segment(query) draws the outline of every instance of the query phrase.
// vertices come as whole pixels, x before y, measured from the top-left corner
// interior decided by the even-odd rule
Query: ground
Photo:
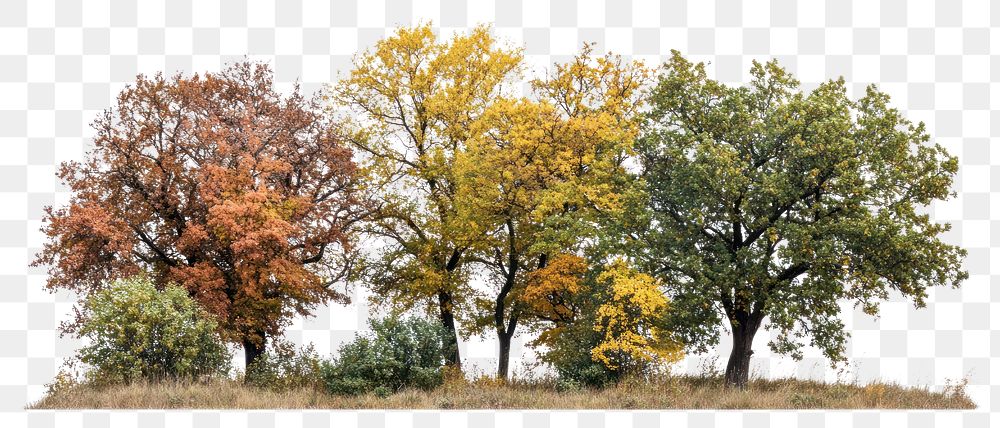
[[[165,408],[174,409],[202,408],[225,409],[295,409],[299,408],[360,409],[779,409],[972,409],[976,406],[966,395],[961,385],[939,392],[885,383],[860,384],[842,383],[825,383],[792,379],[753,380],[745,391],[724,388],[722,378],[701,376],[669,376],[651,381],[626,381],[602,389],[568,388],[551,381],[516,381],[505,383],[487,379],[472,381],[451,381],[431,391],[405,390],[382,398],[372,394],[357,396],[333,396],[311,387],[278,392],[249,387],[231,379],[206,382],[166,382],[100,387],[84,384],[67,387],[55,391],[28,407],[34,409],[100,408],[113,409]]]

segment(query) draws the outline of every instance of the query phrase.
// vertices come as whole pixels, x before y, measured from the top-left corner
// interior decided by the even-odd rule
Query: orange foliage
[[[570,254],[560,254],[553,258],[547,266],[531,272],[527,275],[527,286],[521,298],[527,305],[529,310],[535,317],[556,323],[571,322],[575,317],[577,309],[573,303],[572,296],[580,291],[582,278],[587,268],[586,260],[576,255]]]

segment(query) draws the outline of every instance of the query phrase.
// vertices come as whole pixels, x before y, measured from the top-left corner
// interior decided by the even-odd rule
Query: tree
[[[285,98],[273,90],[271,71],[267,66],[239,63],[221,72],[189,77],[141,77],[119,95],[116,108],[106,110],[95,122],[94,147],[83,162],[65,162],[58,175],[74,193],[68,207],[47,210],[45,232],[49,238],[34,265],[51,265],[47,287],[91,294],[104,288],[108,282],[148,270],[159,288],[170,282],[182,286],[217,319],[224,338],[243,344],[248,364],[264,351],[267,338],[279,334],[294,314],[308,315],[313,307],[331,300],[346,302],[348,297],[334,286],[345,274],[354,239],[352,226],[365,209],[357,189],[358,172],[349,149],[340,144],[331,124],[323,117],[319,98],[305,99],[297,89]]]
[[[449,337],[447,361],[459,367],[461,362],[457,340],[456,317],[469,294],[466,255],[486,233],[478,225],[465,222],[458,214],[455,200],[458,186],[455,175],[455,160],[470,138],[470,127],[496,99],[506,96],[515,89],[522,65],[521,51],[498,46],[487,27],[477,27],[467,34],[460,34],[446,42],[439,42],[428,24],[400,30],[393,36],[378,42],[373,49],[357,57],[352,72],[335,87],[334,104],[353,114],[349,140],[363,157],[363,167],[368,173],[369,187],[378,194],[379,205],[366,231],[386,243],[379,253],[368,259],[363,273],[378,303],[398,309],[407,309],[426,303],[436,312]]]
[[[471,125],[472,135],[464,152],[459,153],[457,165],[459,211],[466,224],[478,225],[488,232],[479,246],[472,248],[467,259],[487,269],[487,280],[494,289],[477,297],[472,327],[477,332],[494,331],[499,341],[498,377],[507,378],[511,342],[520,323],[532,321],[523,297],[532,272],[546,269],[552,256],[582,251],[586,239],[597,233],[595,216],[618,209],[616,181],[627,174],[623,164],[638,132],[639,90],[649,74],[642,65],[611,54],[593,58],[591,45],[586,45],[581,54],[568,63],[557,65],[551,76],[532,82],[538,99],[498,99]]]
[[[768,327],[778,333],[770,344],[772,350],[799,358],[804,340],[822,350],[832,361],[842,360],[847,333],[839,317],[838,300],[849,299],[869,314],[878,314],[879,302],[895,292],[912,299],[916,307],[923,307],[927,288],[937,285],[957,286],[968,276],[960,267],[965,251],[938,239],[950,226],[933,222],[918,207],[953,196],[949,188],[959,163],[938,144],[931,145],[923,124],[913,124],[889,104],[889,97],[871,85],[859,100],[849,99],[843,78],[826,82],[807,94],[799,91],[799,83],[775,62],[752,64],[750,85],[733,89],[708,78],[703,64],[693,64],[674,52],[652,93],[649,128],[638,150],[648,194],[648,211],[633,218],[635,252],[666,285],[672,297],[674,327],[691,348],[703,351],[718,341],[718,325],[724,317],[735,342],[726,369],[727,385],[746,386],[753,339],[766,316],[771,320]]]

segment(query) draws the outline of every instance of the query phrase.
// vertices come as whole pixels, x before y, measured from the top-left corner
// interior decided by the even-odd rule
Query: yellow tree
[[[589,44],[574,61],[556,66],[550,77],[532,82],[538,100],[518,99],[497,99],[472,126],[473,137],[458,160],[460,211],[466,224],[474,224],[489,231],[485,245],[475,248],[468,258],[486,268],[492,291],[477,298],[473,330],[482,333],[493,330],[499,342],[498,378],[507,378],[511,341],[521,320],[532,315],[525,297],[532,272],[546,269],[554,255],[579,252],[584,239],[596,233],[594,217],[597,213],[618,210],[617,178],[626,176],[623,163],[632,146],[638,131],[639,92],[649,73],[642,65],[611,55],[594,58]]]
[[[367,231],[387,244],[367,261],[363,274],[379,303],[398,309],[406,309],[425,304],[438,315],[451,340],[447,361],[460,367],[455,318],[467,295],[467,270],[463,268],[466,255],[484,234],[484,230],[457,215],[455,199],[458,187],[455,174],[455,158],[466,146],[472,124],[499,99],[507,95],[520,79],[522,56],[520,51],[499,46],[486,27],[479,27],[446,42],[438,40],[428,24],[401,29],[355,59],[354,70],[331,91],[335,107],[350,114],[352,124],[345,133],[361,157],[360,164],[369,177],[369,186],[379,197],[379,205]]]

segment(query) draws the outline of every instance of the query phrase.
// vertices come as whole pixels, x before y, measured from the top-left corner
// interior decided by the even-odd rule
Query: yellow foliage
[[[617,259],[608,265],[604,272],[599,275],[598,281],[610,284],[611,297],[598,308],[594,330],[603,334],[603,339],[591,352],[593,359],[612,369],[619,369],[624,356],[640,361],[651,361],[674,362],[683,358],[682,344],[675,340],[669,333],[655,327],[656,321],[668,308],[668,301],[661,291],[657,280],[648,275],[637,272],[621,259]]]
[[[489,389],[500,388],[505,386],[509,384],[508,380],[501,377],[490,375],[481,375],[474,378],[470,383],[473,387],[484,389]]]
[[[381,300],[405,307],[445,290],[460,296],[468,291],[461,266],[447,267],[447,262],[456,251],[471,249],[492,225],[461,213],[455,199],[458,191],[456,161],[466,149],[472,125],[498,99],[509,98],[521,78],[522,56],[520,49],[503,47],[491,34],[489,27],[481,26],[446,40],[439,40],[429,23],[399,30],[355,58],[354,69],[331,90],[332,107],[344,113],[342,134],[356,150],[368,187],[382,203],[370,231],[393,242],[394,246],[385,260],[375,261],[387,274],[375,279]]]
[[[395,293],[390,300],[410,302],[431,297],[441,288],[472,295],[461,272],[441,268],[459,250],[463,258],[489,265],[495,283],[511,284],[496,297],[477,298],[470,325],[479,330],[507,322],[495,320],[496,304],[502,314],[522,314],[524,322],[551,321],[557,324],[572,321],[577,310],[568,298],[579,292],[586,262],[573,254],[596,229],[597,217],[620,210],[626,172],[623,163],[638,136],[643,101],[640,92],[652,73],[641,64],[613,55],[595,56],[589,44],[574,60],[558,66],[545,78],[532,81],[533,97],[516,96],[524,67],[522,51],[500,47],[486,26],[440,42],[429,25],[401,29],[355,60],[355,69],[332,91],[335,102],[351,111],[346,136],[356,149],[371,186],[384,202],[374,231],[399,245],[382,264],[391,271],[379,296]],[[646,338],[652,332],[644,323],[641,330],[626,329]],[[638,342],[616,332],[608,337],[626,337],[626,343]],[[657,352],[656,341],[642,345]],[[516,272],[516,278],[501,278],[506,272]]]
[[[626,62],[619,56],[609,54],[595,59],[589,45],[569,63],[557,65],[551,76],[531,82],[538,99],[496,98],[471,125],[467,152],[463,154],[457,177],[466,180],[471,215],[494,214],[506,217],[516,216],[523,223],[537,223],[549,216],[560,214],[574,207],[589,206],[604,210],[617,209],[621,203],[613,182],[624,174],[622,163],[625,154],[631,152],[641,121],[640,109],[643,105],[639,90],[649,80],[650,72],[640,62]]]

